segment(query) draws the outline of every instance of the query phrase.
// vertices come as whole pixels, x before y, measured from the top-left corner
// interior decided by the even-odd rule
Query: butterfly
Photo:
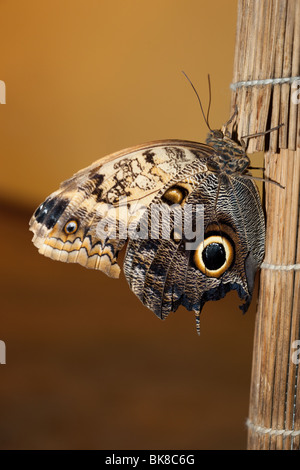
[[[39,206],[30,220],[30,230],[34,233],[33,242],[41,254],[56,260],[73,263],[101,271],[113,278],[119,278],[118,252],[127,245],[123,269],[129,286],[146,307],[153,311],[159,318],[164,319],[182,304],[188,310],[195,312],[197,328],[199,332],[199,315],[206,301],[222,299],[228,291],[235,290],[244,302],[240,308],[245,313],[251,301],[255,274],[264,257],[265,228],[264,215],[258,191],[248,169],[250,162],[243,146],[228,135],[225,124],[221,130],[210,130],[205,143],[180,140],[161,140],[126,149],[99,160],[77,173],[66,181]],[[189,248],[185,234],[179,234],[174,215],[170,217],[168,210],[174,206],[179,210],[200,205],[204,208],[202,215],[203,234],[200,241]],[[169,237],[163,236],[165,219],[169,222]],[[189,217],[191,225],[195,224],[195,210],[190,210]],[[149,218],[154,208],[161,212],[161,217]],[[154,236],[149,236],[149,230],[154,226]],[[138,235],[143,227],[143,237]]]
[[[120,151],[96,161],[67,180],[37,208],[30,221],[30,229],[34,234],[32,241],[40,253],[55,260],[73,263],[101,271],[113,278],[119,278],[118,254],[127,244],[123,267],[125,277],[131,289],[146,307],[153,311],[159,318],[164,319],[181,305],[195,313],[197,332],[200,333],[200,312],[207,301],[222,299],[230,290],[235,290],[244,302],[240,307],[245,314],[251,302],[255,275],[264,258],[265,230],[264,215],[258,191],[254,179],[267,180],[252,177],[244,139],[239,142],[233,139],[227,128],[237,114],[237,109],[221,130],[212,130],[208,122],[209,108],[205,116],[199,95],[187,75],[183,73],[190,83],[196,95],[209,132],[205,143],[180,140],[164,140],[147,143]],[[209,89],[209,104],[211,100],[210,79],[208,75]],[[260,134],[245,136],[250,138]]]

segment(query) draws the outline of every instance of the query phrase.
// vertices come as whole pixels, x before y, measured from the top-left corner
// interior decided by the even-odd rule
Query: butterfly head
[[[225,130],[211,130],[207,136],[206,143],[215,150],[215,154],[212,157],[211,161],[208,165],[212,171],[229,175],[232,174],[242,174],[247,171],[250,161],[243,147],[229,136]]]

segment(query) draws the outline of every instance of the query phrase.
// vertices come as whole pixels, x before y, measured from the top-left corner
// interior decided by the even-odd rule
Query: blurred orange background
[[[0,106],[0,138],[2,169],[0,176],[1,218],[1,318],[0,339],[6,342],[7,364],[0,366],[0,449],[238,449],[246,447],[246,430],[256,296],[246,316],[241,315],[237,294],[230,293],[221,301],[207,303],[201,317],[201,337],[197,337],[193,313],[181,308],[162,323],[131,293],[123,276],[117,281],[107,278],[104,274],[77,266],[54,262],[39,255],[32,243],[27,223],[33,211],[65,179],[102,156],[127,147],[151,140],[170,138],[204,141],[207,132],[195,95],[181,71],[185,71],[194,83],[206,109],[208,101],[207,73],[211,74],[212,90],[211,127],[220,127],[229,117],[230,85],[233,63],[237,1],[163,0],[117,0],[109,3],[102,0],[26,1],[0,0],[1,79],[6,83],[6,104]]]

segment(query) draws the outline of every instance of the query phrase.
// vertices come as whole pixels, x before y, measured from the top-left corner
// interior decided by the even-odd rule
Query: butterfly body
[[[40,253],[57,260],[80,263],[84,266],[100,270],[115,278],[119,277],[120,269],[117,263],[118,252],[127,244],[124,266],[124,273],[130,287],[140,300],[158,316],[164,318],[181,304],[198,315],[206,301],[220,299],[230,290],[234,289],[245,302],[242,308],[245,312],[251,300],[255,273],[262,261],[264,253],[264,217],[257,189],[248,172],[249,160],[243,148],[220,131],[211,131],[205,144],[179,140],[158,141],[128,149],[97,161],[62,184],[59,189],[50,195],[31,218],[30,228],[34,233],[33,241]],[[184,215],[191,225],[195,224],[195,208],[198,204],[204,207],[203,218],[203,239],[190,249],[185,233],[177,234],[176,214],[169,210],[192,208],[190,212],[186,211]],[[165,236],[166,220],[169,227],[169,236]]]

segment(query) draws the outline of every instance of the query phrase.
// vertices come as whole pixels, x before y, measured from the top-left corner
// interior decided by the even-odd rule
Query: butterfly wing
[[[33,242],[41,254],[59,261],[78,263],[86,267],[97,269],[114,278],[119,277],[120,269],[117,263],[118,252],[126,244],[128,227],[137,223],[155,196],[185,167],[192,167],[195,174],[199,169],[200,161],[210,157],[213,151],[210,147],[204,144],[185,141],[167,140],[147,144],[124,150],[97,161],[90,166],[80,171],[66,181],[39,206],[30,220],[30,230],[34,233]]]
[[[253,181],[234,173],[224,181],[213,171],[211,161],[216,150],[209,145],[185,141],[169,140],[151,143],[119,152],[96,162],[82,170],[66,181],[40,205],[31,219],[30,228],[34,234],[33,241],[40,253],[53,259],[68,262],[76,262],[84,266],[102,271],[114,278],[119,277],[120,269],[117,263],[118,252],[123,248],[129,236],[124,265],[125,276],[131,288],[138,298],[160,318],[164,318],[181,304],[198,315],[206,301],[220,299],[230,290],[235,289],[245,302],[242,308],[245,312],[251,300],[255,273],[262,261],[264,253],[264,217],[257,189]],[[189,240],[185,233],[182,238],[176,235],[176,216],[170,217],[169,206],[175,204],[183,209],[204,205],[202,241],[192,247],[187,244]],[[189,226],[197,226],[197,210],[192,209],[186,218]],[[150,229],[155,229],[149,238],[149,212],[151,216]],[[159,213],[153,215],[151,210],[159,208]],[[166,225],[169,229],[169,236],[164,235]],[[141,231],[148,236],[141,237]]]
[[[185,209],[188,205],[195,207],[200,204],[204,204],[204,241],[189,248],[187,244],[188,240],[184,235],[179,241],[174,238],[166,239],[162,238],[163,220],[167,217],[162,206],[162,218],[158,225],[160,235],[158,239],[138,240],[129,240],[124,266],[125,275],[131,288],[145,305],[161,318],[165,318],[171,311],[175,311],[181,303],[189,310],[193,310],[197,317],[207,300],[220,300],[229,290],[237,290],[239,297],[246,301],[241,307],[245,313],[251,301],[255,274],[263,259],[264,253],[264,217],[257,188],[254,182],[241,176],[234,175],[229,178],[226,184],[221,184],[217,175],[204,169],[194,176],[195,185],[190,186],[188,195],[185,200]],[[179,187],[186,184],[186,173],[190,168],[185,168],[167,185]],[[149,207],[163,205],[163,195],[165,188],[155,196]],[[147,220],[148,215],[144,214],[140,223]],[[194,220],[196,211],[190,214]]]

